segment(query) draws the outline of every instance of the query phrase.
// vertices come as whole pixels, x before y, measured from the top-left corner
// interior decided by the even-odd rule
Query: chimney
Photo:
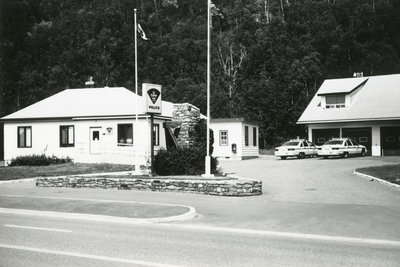
[[[94,83],[93,78],[94,77],[90,76],[88,81],[85,82],[85,87],[88,88],[94,88],[95,81]]]

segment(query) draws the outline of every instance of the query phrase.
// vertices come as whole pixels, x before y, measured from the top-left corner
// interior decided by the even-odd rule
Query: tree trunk
[[[285,19],[284,8],[283,0],[280,0],[281,8],[282,20],[284,23]]]

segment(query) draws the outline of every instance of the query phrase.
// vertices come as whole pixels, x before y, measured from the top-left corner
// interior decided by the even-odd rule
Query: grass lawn
[[[54,176],[69,175],[80,174],[99,173],[108,172],[129,171],[134,170],[134,166],[117,164],[97,164],[68,163],[64,164],[45,166],[27,166],[5,167],[0,167],[0,180],[9,180],[29,178],[44,176]]]
[[[47,211],[66,212],[92,214],[136,218],[150,218],[154,217],[158,218],[162,217],[179,215],[185,213],[190,210],[186,207],[178,206],[167,206],[154,204],[106,202],[91,200],[78,200],[38,198],[32,198],[28,196],[20,197],[4,197],[0,196],[0,203],[3,208],[24,209]]]
[[[400,164],[395,164],[397,165],[391,165],[377,166],[364,168],[360,168],[356,170],[358,172],[373,176],[387,181],[396,184],[400,185]]]

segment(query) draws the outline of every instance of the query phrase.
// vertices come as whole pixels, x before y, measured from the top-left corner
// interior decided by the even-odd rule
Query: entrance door
[[[90,154],[101,154],[102,152],[101,132],[101,127],[90,127]]]
[[[342,137],[352,139],[350,140],[355,141],[360,144],[365,146],[367,150],[367,154],[365,154],[371,156],[372,150],[372,139],[371,128],[343,128],[342,131]]]

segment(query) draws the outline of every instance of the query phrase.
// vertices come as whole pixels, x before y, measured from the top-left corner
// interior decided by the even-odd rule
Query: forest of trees
[[[363,72],[365,76],[400,73],[400,0],[212,0],[222,13],[213,17],[212,27],[211,80],[211,118],[230,117],[243,117],[260,122],[260,146],[272,146],[290,137],[305,136],[305,127],[296,125],[296,121],[304,110],[324,79],[350,77],[356,72]],[[155,83],[163,85],[163,100],[175,102],[190,102],[206,113],[207,13],[207,0],[0,0],[0,11],[0,117],[9,114],[67,88],[82,88],[90,75],[98,86],[122,86],[134,91],[134,39],[133,10],[138,8],[138,19],[149,40],[138,40],[138,81]]]

